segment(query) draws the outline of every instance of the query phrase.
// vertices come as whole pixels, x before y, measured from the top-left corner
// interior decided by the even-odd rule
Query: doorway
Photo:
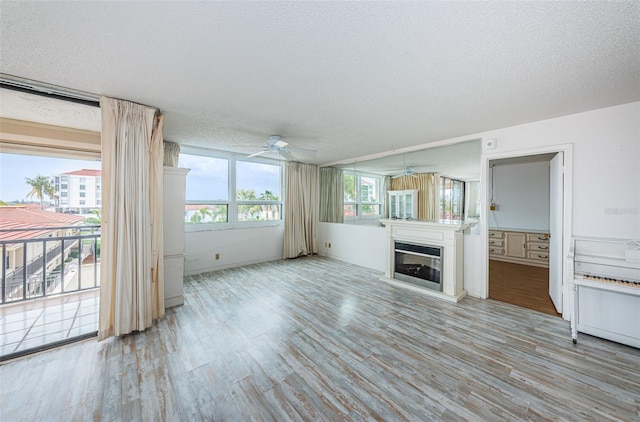
[[[485,183],[487,190],[486,202],[487,244],[487,297],[560,317],[564,308],[563,281],[563,240],[567,235],[568,221],[565,217],[568,207],[565,194],[570,178],[564,178],[565,151],[557,151],[517,156],[495,157],[485,157],[487,168]]]

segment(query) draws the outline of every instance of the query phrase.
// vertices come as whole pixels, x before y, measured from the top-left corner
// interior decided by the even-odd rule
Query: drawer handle
[[[538,258],[542,259],[546,259],[549,257],[545,255],[538,255]]]
[[[544,236],[546,237],[538,237],[538,240],[544,241],[548,241],[548,237]]]
[[[489,236],[491,237],[495,237],[495,233],[490,233]]]
[[[489,252],[495,252],[495,249],[489,249]]]
[[[490,239],[489,244],[495,244],[495,241],[491,240]]]
[[[538,246],[538,249],[541,250],[546,250],[549,248],[546,246]]]

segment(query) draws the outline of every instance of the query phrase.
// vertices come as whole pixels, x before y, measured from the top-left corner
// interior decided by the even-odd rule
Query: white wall
[[[573,144],[573,235],[580,236],[631,238],[640,238],[640,129],[640,102],[626,104],[479,134],[479,138],[497,138],[497,149],[486,152],[494,153],[515,152],[520,150],[564,144]]]
[[[480,235],[480,228],[479,223],[471,228],[463,235],[463,243],[464,247],[463,287],[469,296],[476,297],[482,297],[483,288],[481,278],[477,276],[483,271],[482,261],[482,257],[479,252],[482,246],[482,238]]]
[[[542,162],[496,165],[493,168],[493,195],[494,201],[497,205],[497,210],[489,212],[489,227],[505,229],[540,230],[549,231],[549,161]]]
[[[640,238],[640,133],[640,102],[628,104],[482,133],[451,139],[444,142],[460,142],[471,139],[496,138],[498,147],[492,153],[509,152],[569,143],[574,145],[573,168],[573,234],[583,236]],[[188,275],[206,271],[281,258],[283,246],[283,226],[273,227],[185,233],[185,273]],[[334,258],[384,272],[386,259],[386,241],[384,228],[344,224],[319,223],[318,240],[321,254]],[[473,296],[482,289],[478,285],[482,270],[479,255],[484,246],[477,233],[465,236],[465,288]],[[216,251],[222,255],[219,261],[214,260]],[[324,242],[331,242],[332,248],[324,248]]]
[[[320,222],[318,232],[319,246],[321,255],[380,271],[382,276],[386,268],[387,253],[386,246],[386,229],[381,226],[355,225],[350,224],[328,223]],[[325,247],[325,243],[331,243],[331,248]]]
[[[640,239],[640,109],[640,102],[631,103],[503,129],[464,136],[442,141],[452,143],[481,138],[497,138],[497,148],[488,152],[493,154],[519,151],[564,144],[573,144],[573,186],[572,235]],[[377,228],[336,224],[320,223],[319,242],[332,241],[332,249],[329,256],[384,272],[386,245],[383,233],[376,232]],[[481,296],[486,276],[483,269],[481,251],[486,248],[480,235],[472,233],[465,236],[464,288],[473,296]]]
[[[283,259],[284,226],[277,226],[193,232],[185,232],[185,275],[191,275],[205,272],[255,263]],[[216,252],[220,254],[220,260],[215,260]]]

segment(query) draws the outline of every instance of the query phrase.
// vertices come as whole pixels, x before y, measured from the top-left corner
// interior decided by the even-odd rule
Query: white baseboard
[[[168,308],[176,306],[183,305],[184,303],[184,296],[182,295],[181,295],[169,298],[165,298],[165,309]]]
[[[212,265],[189,269],[185,269],[184,276],[191,276],[209,272],[212,272],[226,269],[235,268],[248,265],[261,263],[275,261],[283,259],[282,256],[277,256],[275,257],[270,257],[261,259],[238,262],[225,265]]]

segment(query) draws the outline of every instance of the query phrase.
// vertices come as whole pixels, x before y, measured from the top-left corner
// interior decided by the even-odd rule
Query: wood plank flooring
[[[556,316],[561,316],[557,313],[549,294],[549,269],[545,268],[519,264],[493,260],[489,260],[489,297],[493,299]]]
[[[562,319],[492,300],[467,298],[455,305],[380,282],[377,272],[318,256],[253,265],[188,278],[185,285],[186,304],[175,308],[146,332],[100,342],[87,341],[0,365],[0,421],[72,420],[193,421],[201,420],[256,421],[323,420],[448,421],[551,420],[636,421],[640,416],[640,350],[581,334],[578,345],[571,343],[568,323]]]

